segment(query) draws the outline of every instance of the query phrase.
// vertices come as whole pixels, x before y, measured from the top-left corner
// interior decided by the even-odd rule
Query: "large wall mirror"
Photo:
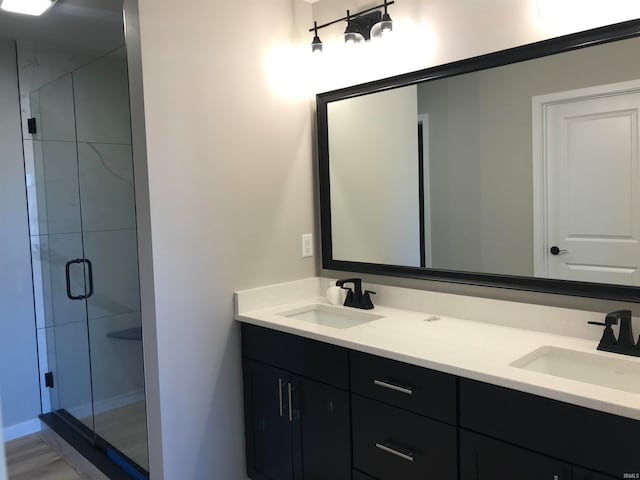
[[[503,51],[380,81],[317,95],[323,262],[326,269],[415,277],[640,302],[640,21],[631,21]]]

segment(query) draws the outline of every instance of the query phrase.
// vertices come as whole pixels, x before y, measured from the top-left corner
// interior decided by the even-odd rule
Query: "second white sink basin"
[[[362,311],[335,307],[329,305],[319,304],[315,304],[283,312],[278,313],[278,315],[320,325],[341,329],[349,328],[364,323],[383,318],[382,316]]]
[[[511,363],[510,366],[538,372],[633,393],[640,394],[640,361],[626,358],[615,358],[603,355],[588,353],[548,346],[544,346]]]

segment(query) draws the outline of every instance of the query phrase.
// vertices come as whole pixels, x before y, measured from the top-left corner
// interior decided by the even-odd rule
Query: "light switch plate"
[[[303,234],[302,237],[302,257],[304,258],[313,256],[313,239],[312,234]]]

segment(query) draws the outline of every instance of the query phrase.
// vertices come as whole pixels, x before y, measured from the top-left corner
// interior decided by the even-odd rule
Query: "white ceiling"
[[[61,47],[82,48],[105,51],[118,47],[124,43],[124,37],[122,21],[122,0],[59,0],[50,10],[40,17],[36,17],[11,13],[0,10],[0,38],[44,44]]]

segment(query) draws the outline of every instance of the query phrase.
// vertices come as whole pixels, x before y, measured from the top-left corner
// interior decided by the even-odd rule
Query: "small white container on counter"
[[[346,298],[346,290],[340,287],[336,286],[336,282],[334,281],[330,283],[329,289],[327,287],[326,295],[328,302],[332,305],[343,305]]]

